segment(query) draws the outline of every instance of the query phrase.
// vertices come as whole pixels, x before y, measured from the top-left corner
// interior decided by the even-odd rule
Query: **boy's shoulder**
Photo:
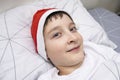
[[[119,74],[120,70],[120,64],[119,64],[112,60],[109,60],[105,62],[98,67],[94,74],[93,76],[92,74],[91,80],[118,80],[119,78],[120,72]]]

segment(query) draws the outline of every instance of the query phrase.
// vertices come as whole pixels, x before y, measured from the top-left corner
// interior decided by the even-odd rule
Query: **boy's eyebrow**
[[[74,24],[76,23],[72,22],[68,25],[70,26],[71,25],[76,25]]]
[[[49,34],[53,31],[58,29],[60,26],[55,26],[55,27],[51,29],[51,30],[46,33]]]
[[[49,31],[48,32],[47,34],[49,34],[53,31],[58,29],[62,26],[56,26]],[[72,21],[69,25],[69,26],[74,25],[76,24],[73,22]]]

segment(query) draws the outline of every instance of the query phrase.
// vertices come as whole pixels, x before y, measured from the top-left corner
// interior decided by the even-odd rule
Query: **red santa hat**
[[[31,32],[32,36],[35,46],[36,52],[42,56],[46,61],[47,59],[45,48],[44,40],[43,33],[43,29],[46,18],[52,13],[58,11],[63,11],[59,9],[49,8],[50,9],[45,9],[39,10],[34,14],[31,28]]]

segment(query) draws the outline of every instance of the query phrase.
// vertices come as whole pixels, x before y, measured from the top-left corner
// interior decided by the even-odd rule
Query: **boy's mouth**
[[[68,50],[67,52],[78,51],[80,47],[81,46],[77,46],[75,47],[74,47]]]

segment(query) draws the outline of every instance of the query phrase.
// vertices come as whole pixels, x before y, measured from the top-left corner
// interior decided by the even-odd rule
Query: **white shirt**
[[[86,42],[84,43],[85,59],[83,63],[80,67],[80,68],[77,69],[70,74],[68,75],[61,75],[63,76],[58,75],[59,69],[58,71],[55,67],[51,69],[47,72],[39,77],[38,80],[120,80],[119,77],[120,79],[120,55],[118,54],[112,49],[108,47],[102,45],[98,45],[90,42]]]

